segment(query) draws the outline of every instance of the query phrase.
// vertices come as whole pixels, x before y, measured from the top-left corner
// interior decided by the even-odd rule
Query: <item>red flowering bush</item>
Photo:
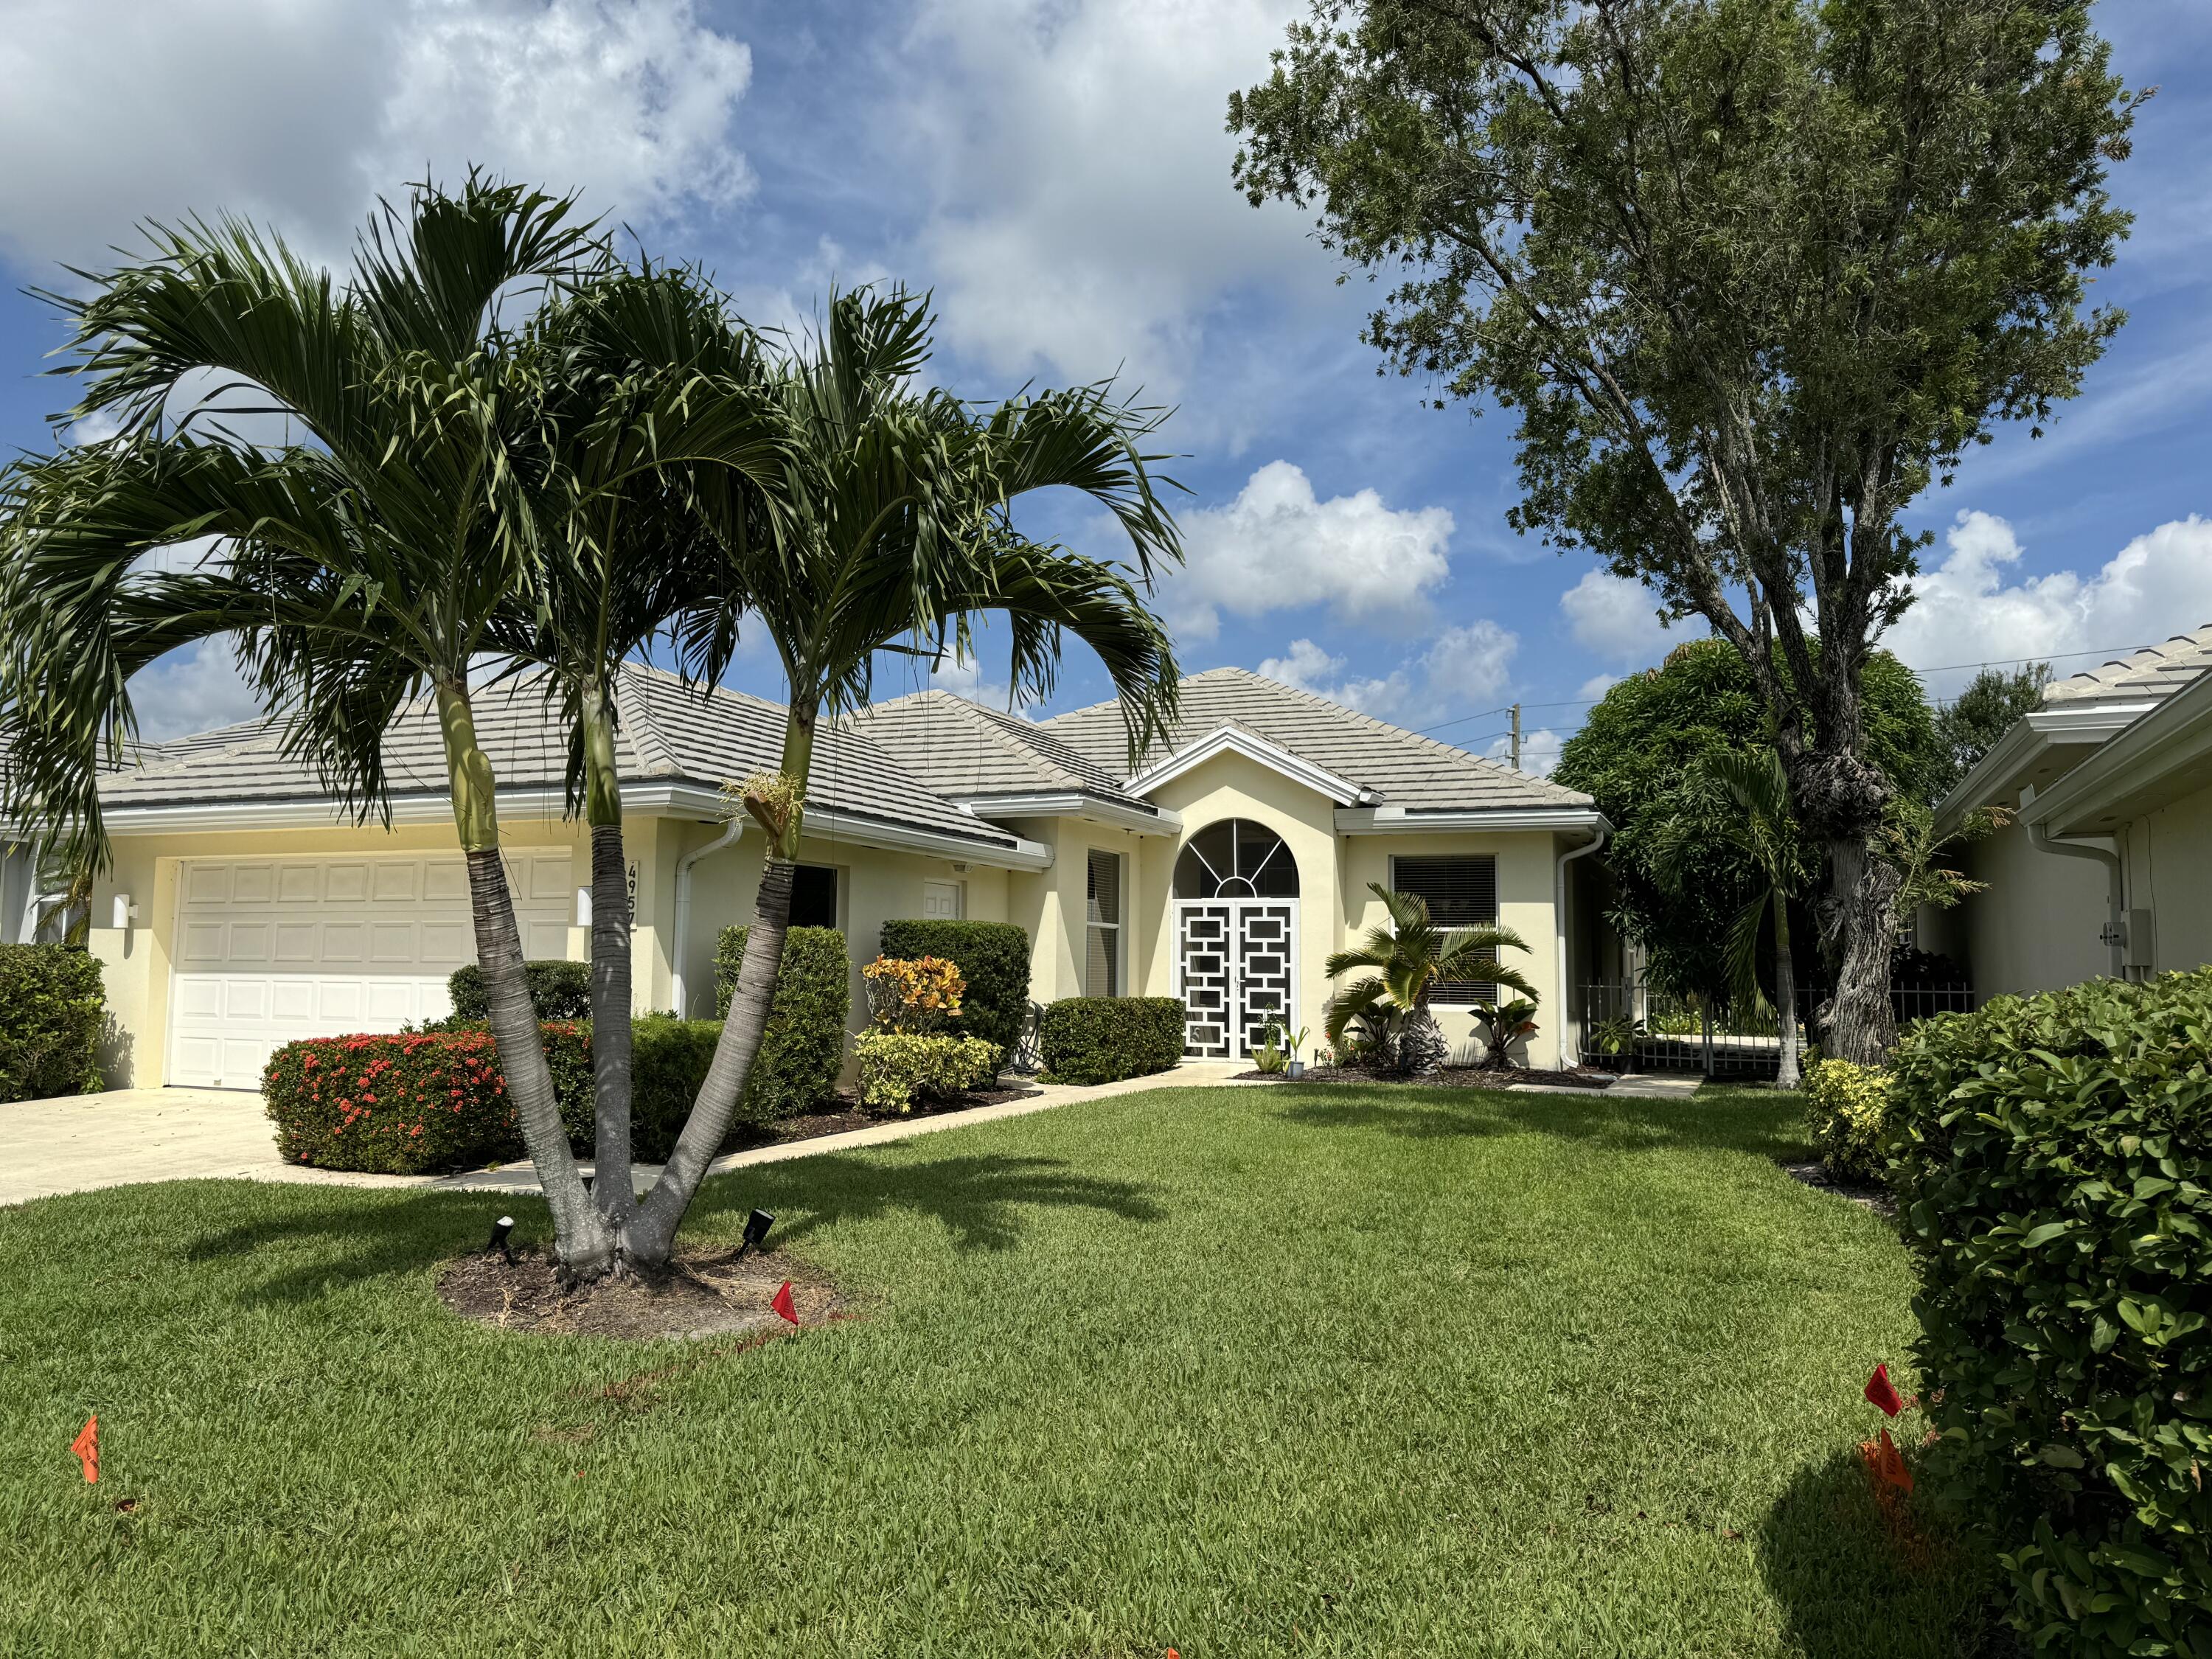
[[[521,1139],[493,1039],[487,1030],[441,1034],[370,1035],[302,1041],[286,1045],[273,1054],[263,1079],[266,1110],[276,1124],[278,1150],[286,1160],[325,1168],[395,1174],[441,1171],[522,1156]],[[548,1055],[556,1079],[583,1079],[584,1134],[589,1138],[589,1042],[587,1029],[570,1023],[544,1026]]]

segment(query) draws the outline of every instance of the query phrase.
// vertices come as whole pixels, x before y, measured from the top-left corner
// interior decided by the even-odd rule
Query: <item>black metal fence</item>
[[[1618,1071],[1698,1073],[1709,1078],[1771,1078],[1778,1071],[1783,1028],[1779,1012],[1768,1003],[1746,1012],[1694,997],[1673,996],[1635,983],[1599,982],[1583,986],[1580,1058],[1585,1065]],[[1912,1020],[1972,1009],[1976,1003],[1971,985],[1893,986],[1891,995],[1894,1017],[1900,1027]],[[1829,998],[1825,987],[1801,987],[1796,994],[1796,1024],[1801,1046],[1819,1043],[1819,1014]]]

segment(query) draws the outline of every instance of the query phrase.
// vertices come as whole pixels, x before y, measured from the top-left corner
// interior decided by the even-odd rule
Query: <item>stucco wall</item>
[[[380,829],[343,826],[252,832],[195,831],[115,838],[112,867],[94,885],[88,949],[102,962],[106,1000],[115,1036],[103,1058],[103,1069],[111,1087],[159,1087],[166,1079],[168,1007],[179,869],[184,859],[458,851],[458,839],[450,823]],[[569,850],[579,882],[587,878],[588,854],[577,826],[548,817],[506,814],[501,817],[502,845],[515,848],[559,848]],[[127,893],[140,914],[137,922],[125,930],[112,927],[116,895]],[[581,960],[586,942],[580,930],[570,928],[568,956]],[[641,957],[656,948],[649,929],[638,940]]]
[[[2212,962],[2212,786],[2149,813],[2129,828],[2126,870],[2129,907],[2150,909],[2153,920],[2152,957],[2155,972],[2193,969]]]
[[[2109,915],[2107,878],[2104,866],[2094,860],[2042,851],[2032,845],[2026,826],[2014,823],[1972,848],[1965,864],[1971,877],[1988,884],[1987,890],[1967,898],[1946,927],[1930,929],[1926,936],[1936,949],[1962,945],[1978,998],[2057,988],[2110,972],[2111,953],[2100,937]]]
[[[884,922],[921,916],[925,881],[949,882],[963,886],[963,915],[969,921],[1022,921],[1008,913],[1008,872],[969,862],[963,872],[945,859],[888,851],[811,837],[801,840],[800,862],[834,867],[838,872],[838,924],[846,937],[853,965],[854,1030],[866,1024],[866,1000],[858,970],[878,953]],[[721,930],[750,921],[765,846],[758,830],[750,827],[734,845],[702,858],[692,869],[690,924],[684,930],[684,1010],[694,1018],[711,1018],[714,1010],[714,957]],[[672,948],[676,866],[682,854],[714,842],[721,826],[663,819],[667,836],[662,893],[672,921],[664,938]],[[651,1007],[668,1008],[673,1004],[672,959],[665,947],[652,964]]]

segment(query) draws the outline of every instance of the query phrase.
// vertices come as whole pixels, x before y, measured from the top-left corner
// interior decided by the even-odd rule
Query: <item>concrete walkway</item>
[[[0,1106],[0,1205],[107,1187],[190,1178],[232,1178],[370,1187],[534,1192],[538,1185],[531,1164],[522,1163],[447,1176],[404,1176],[324,1170],[285,1163],[276,1156],[273,1130],[258,1092],[172,1088],[118,1091]],[[847,1133],[728,1153],[710,1166],[711,1175],[758,1164],[867,1146],[1023,1115],[1079,1101],[1159,1088],[1224,1085],[1241,1066],[1194,1061],[1161,1073],[1098,1086],[1038,1085],[1031,1097],[963,1111],[910,1120],[891,1120]],[[646,1164],[634,1170],[641,1191],[659,1177],[660,1165]]]

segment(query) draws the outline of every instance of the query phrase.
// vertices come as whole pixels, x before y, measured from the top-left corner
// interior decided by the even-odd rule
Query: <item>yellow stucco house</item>
[[[1966,851],[1965,872],[1987,886],[1950,913],[1923,913],[1919,942],[1966,963],[1978,997],[2059,988],[2100,975],[2138,979],[2212,963],[2212,624],[2045,686],[2041,704],[2008,730],[1937,809],[1938,832],[1948,833],[1971,811],[1994,805],[2014,814],[2010,825]]]
[[[1016,922],[1031,935],[1035,1000],[1082,995],[1178,995],[1190,1006],[1188,1053],[1238,1058],[1276,1018],[1319,1030],[1330,988],[1323,960],[1383,917],[1370,881],[1424,893],[1444,921],[1503,921],[1531,947],[1516,963],[1546,996],[1528,1060],[1556,1065],[1567,997],[1571,867],[1607,829],[1587,797],[1237,669],[1187,678],[1171,739],[1130,764],[1118,708],[1109,702],[1032,724],[937,691],[890,701],[823,735],[815,759],[793,921],[842,929],[859,970],[888,920],[930,915]],[[392,822],[356,828],[264,729],[241,726],[168,744],[101,785],[116,857],[93,897],[90,946],[103,962],[118,1036],[107,1073],[115,1085],[252,1087],[272,1047],[301,1036],[391,1029],[447,1012],[446,976],[472,956],[472,933],[434,721],[425,709],[402,718],[386,742]],[[749,916],[762,842],[724,810],[721,785],[775,763],[783,721],[779,706],[731,691],[695,692],[659,672],[636,666],[620,686],[621,769],[635,902],[636,1006],[711,1014],[717,934]],[[525,686],[485,695],[478,727],[501,779],[501,825],[527,953],[581,959],[587,951],[586,843],[562,811],[565,753],[537,693]],[[1438,1013],[1455,1045],[1471,1042],[1470,988],[1449,988]]]

